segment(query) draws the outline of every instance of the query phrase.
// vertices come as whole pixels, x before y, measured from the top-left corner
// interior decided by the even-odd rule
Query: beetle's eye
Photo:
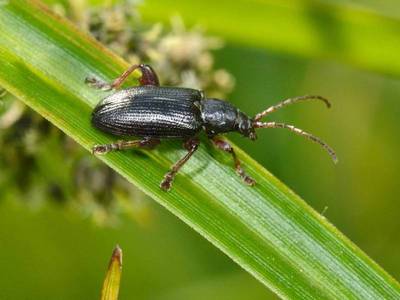
[[[247,121],[249,120],[244,120],[240,123],[239,128],[239,130],[242,132],[248,132],[251,127],[251,122]]]

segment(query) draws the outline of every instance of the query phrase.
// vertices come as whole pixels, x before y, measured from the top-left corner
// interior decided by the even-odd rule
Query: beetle
[[[211,98],[207,98],[202,91],[188,88],[160,86],[157,75],[151,66],[143,64],[135,64],[130,67],[111,83],[105,82],[93,77],[86,77],[86,83],[93,87],[103,90],[118,90],[129,75],[136,70],[140,71],[139,85],[117,91],[101,100],[93,111],[91,121],[93,126],[102,131],[117,136],[134,136],[142,138],[135,140],[122,140],[109,144],[95,145],[92,149],[93,154],[103,154],[113,151],[144,147],[152,149],[158,145],[161,139],[182,139],[184,147],[188,152],[169,169],[159,186],[164,190],[169,190],[177,173],[199,147],[199,134],[203,129],[212,143],[219,149],[231,154],[233,159],[236,172],[246,184],[253,186],[256,181],[246,174],[231,145],[226,141],[220,138],[218,135],[229,132],[237,132],[253,140],[257,139],[255,128],[284,128],[309,139],[321,145],[331,156],[334,162],[338,160],[334,150],[327,144],[317,137],[291,125],[274,122],[262,122],[261,119],[281,108],[299,102],[309,100],[318,100],[324,102],[330,108],[330,102],[323,97],[314,95],[301,96],[287,99],[276,104],[259,113],[254,118],[250,117],[227,101]]]

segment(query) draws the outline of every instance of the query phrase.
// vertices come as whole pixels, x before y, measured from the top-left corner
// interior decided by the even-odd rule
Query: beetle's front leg
[[[137,69],[141,70],[141,75],[139,79],[140,86],[146,85],[159,86],[159,82],[158,77],[154,70],[153,70],[151,66],[144,64],[135,64],[131,66],[117,78],[111,83],[105,82],[97,78],[92,77],[88,77],[84,80],[87,84],[95,88],[100,89],[105,91],[113,89],[118,89],[130,74]]]
[[[255,184],[255,180],[251,178],[251,177],[247,175],[241,166],[239,159],[238,159],[234,150],[230,144],[224,140],[220,139],[216,137],[212,137],[214,138],[211,138],[212,143],[219,149],[229,153],[231,153],[231,154],[233,158],[236,172],[242,179],[245,183],[252,186]]]
[[[116,151],[129,149],[134,148],[139,148],[144,147],[152,149],[157,146],[160,142],[160,140],[158,139],[146,138],[141,140],[127,141],[123,141],[123,140],[115,142],[116,143],[97,145],[93,146],[92,151],[93,154],[105,154],[112,151]]]
[[[198,138],[192,138],[184,142],[184,148],[189,151],[188,152],[188,153],[173,165],[170,170],[164,177],[163,181],[161,182],[160,186],[163,190],[168,191],[171,187],[171,185],[177,173],[180,169],[189,159],[198,148],[200,141]]]

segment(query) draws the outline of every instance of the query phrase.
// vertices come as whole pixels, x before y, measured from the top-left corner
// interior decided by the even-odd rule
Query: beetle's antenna
[[[254,122],[253,124],[254,128],[285,128],[312,141],[319,144],[320,145],[327,151],[332,158],[335,164],[339,161],[334,150],[326,143],[319,138],[313,135],[291,125],[285,124],[286,123],[268,122]]]
[[[304,95],[306,96],[301,96],[287,99],[282,101],[275,105],[268,108],[262,112],[257,114],[254,118],[254,121],[258,121],[262,118],[275,111],[286,106],[299,102],[303,101],[314,100],[318,100],[322,101],[326,104],[329,109],[331,105],[329,101],[325,98],[321,96],[315,95]]]

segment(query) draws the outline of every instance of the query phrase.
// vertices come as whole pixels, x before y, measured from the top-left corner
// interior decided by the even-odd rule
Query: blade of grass
[[[188,24],[201,24],[206,27],[208,31],[213,32],[231,42],[275,50],[281,52],[311,57],[327,58],[343,62],[363,68],[397,76],[400,76],[400,62],[397,58],[400,51],[400,20],[376,14],[372,12],[347,5],[329,3],[321,1],[298,0],[294,1],[252,0],[239,0],[234,2],[227,0],[216,1],[210,0],[196,1],[174,0],[147,0],[141,10],[145,20],[158,21],[163,20],[167,22],[171,15],[179,13]]]
[[[253,188],[244,185],[236,175],[227,157],[204,144],[178,176],[171,192],[165,193],[159,187],[160,180],[171,164],[184,154],[178,142],[166,142],[158,150],[114,153],[101,157],[103,161],[183,220],[282,298],[309,299],[333,298],[346,299],[391,299],[400,297],[400,285],[386,273],[326,220],[310,208],[307,204],[248,156],[238,149],[238,155],[251,175],[257,180],[258,184]],[[35,1],[14,0],[0,5],[0,84],[57,126],[88,150],[95,143],[107,143],[114,139],[92,128],[90,124],[90,113],[94,106],[104,94],[84,85],[84,77],[94,75],[106,80],[114,78],[127,67],[126,63],[77,30],[62,18],[55,17]]]
[[[117,245],[113,251],[109,264],[105,279],[104,280],[101,295],[101,300],[117,300],[118,298],[120,283],[122,267],[122,252],[121,248]]]

